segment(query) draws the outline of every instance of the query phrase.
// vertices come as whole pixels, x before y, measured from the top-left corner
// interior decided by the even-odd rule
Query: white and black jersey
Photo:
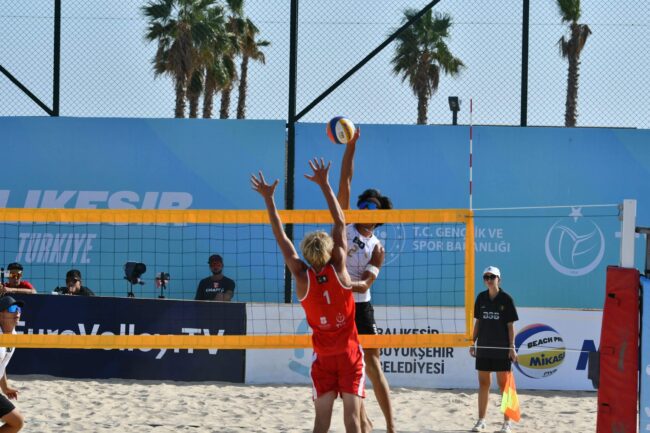
[[[359,233],[354,224],[350,224],[346,228],[347,246],[348,250],[346,264],[347,270],[353,282],[360,281],[363,274],[367,266],[371,259],[373,251],[376,245],[381,244],[380,240],[373,234],[369,237],[365,237]],[[356,302],[369,302],[371,299],[370,289],[363,293],[353,293]]]

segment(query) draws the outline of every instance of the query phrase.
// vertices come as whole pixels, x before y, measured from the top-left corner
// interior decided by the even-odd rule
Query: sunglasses
[[[10,306],[6,309],[7,312],[12,313],[21,313],[21,307],[15,304]]]
[[[486,280],[492,281],[496,279],[498,277],[495,275],[485,275],[484,274],[483,279]]]
[[[363,210],[376,210],[379,208],[377,204],[378,203],[376,203],[372,201],[363,201],[358,204],[358,209]]]

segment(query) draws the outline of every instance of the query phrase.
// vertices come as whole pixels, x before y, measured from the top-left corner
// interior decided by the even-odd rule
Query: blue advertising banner
[[[156,334],[195,335],[244,335],[246,331],[246,318],[245,303],[157,300],[97,297],[41,295],[14,295],[26,303],[16,332],[32,334],[89,335],[152,335]],[[244,383],[245,350],[139,349],[118,350],[28,349],[19,348],[16,352],[8,369],[10,374],[46,374],[60,377],[83,378],[110,378],[189,381],[220,381]]]
[[[640,382],[639,399],[639,432],[650,432],[650,279],[642,276],[640,279],[642,288],[642,298],[641,339]]]
[[[251,209],[260,207],[260,196],[250,189],[250,174],[262,169],[270,179],[283,178],[285,170],[285,124],[281,121],[251,120],[153,119],[31,118],[0,118],[1,141],[6,154],[21,155],[19,163],[5,164],[0,192],[0,208],[195,209]],[[211,274],[207,262],[210,255],[216,252],[224,258],[224,273],[237,282],[235,301],[247,301],[260,292],[257,281],[272,281],[259,264],[265,259],[264,254],[241,254],[241,248],[250,248],[235,241],[243,235],[250,236],[250,226],[199,225],[35,224],[0,224],[0,267],[16,261],[25,267],[24,278],[34,284],[40,293],[50,293],[55,287],[63,285],[67,269],[80,269],[86,285],[99,295],[120,296],[126,293],[123,266],[129,261],[146,263],[148,271],[141,277],[145,283],[134,288],[137,297],[156,298],[160,292],[154,285],[154,275],[162,271],[171,274],[167,297],[193,299],[199,280]],[[267,290],[270,300],[277,301],[284,297],[281,277],[276,286]],[[278,188],[275,199],[281,207],[284,202],[284,188]]]
[[[650,130],[486,127],[474,127],[473,172],[477,278],[488,264],[502,267],[502,287],[514,295],[518,306],[539,307],[601,308],[606,266],[619,263],[619,204],[625,199],[637,199],[638,225],[650,225],[650,182]],[[0,118],[3,142],[28,156],[22,164],[6,164],[0,195],[0,207],[134,208],[139,209],[263,209],[262,199],[250,189],[249,175],[263,169],[267,180],[284,179],[286,151],[284,121],[224,121],[189,119]],[[284,302],[284,265],[268,227],[231,224],[218,225],[10,224],[0,225],[0,266],[16,261],[25,267],[24,278],[34,283],[41,294],[63,284],[67,269],[80,269],[85,283],[99,295],[120,296],[127,292],[123,266],[128,261],[146,263],[148,271],[142,277],[147,284],[133,288],[137,297],[154,298],[160,293],[152,281],[158,271],[172,274],[166,296],[193,300],[199,280],[211,274],[206,259],[215,252],[224,258],[224,274],[237,282],[233,300],[244,302]],[[469,208],[469,129],[464,126],[363,125],[357,149],[351,201],[366,188],[377,188],[389,196],[397,209]],[[408,300],[396,290],[422,278],[413,265],[419,256],[444,256],[462,266],[463,228],[384,225],[377,234],[386,242],[386,264],[372,290],[375,303],[389,305],[428,305],[427,291],[420,291]],[[333,162],[330,180],[336,190],[344,147],[329,142],[323,124],[298,124],[296,130],[295,209],[325,209],[319,188],[301,176],[309,171],[307,160],[319,155]],[[442,305],[458,305],[457,288],[448,299],[436,300]],[[276,193],[276,203],[283,208],[284,190],[282,183]],[[476,280],[477,292],[483,281]]]
[[[650,145],[650,131],[643,130],[491,127],[475,126],[473,133],[473,206],[475,210],[476,291],[484,290],[480,272],[488,265],[499,266],[502,272],[502,287],[514,296],[518,307],[602,308],[606,267],[619,261],[620,238],[619,205],[625,199],[637,199],[637,220],[640,225],[650,225]],[[351,201],[354,208],[358,194],[368,188],[376,188],[390,197],[396,209],[469,208],[469,129],[464,126],[429,126],[361,125],[361,136],[357,145]],[[386,264],[372,290],[373,301],[378,304],[395,305],[396,294],[404,282],[417,278],[409,261],[422,252],[442,254],[461,253],[462,240],[442,228],[429,228],[416,225],[385,225],[377,233],[386,243]],[[312,183],[302,179],[300,174],[308,172],[307,160],[317,155],[333,162],[330,178],[336,191],[344,148],[329,141],[322,124],[298,124],[296,131],[296,208],[325,209],[323,197]],[[642,246],[639,242],[637,257],[642,257]],[[600,203],[612,206],[589,207]]]

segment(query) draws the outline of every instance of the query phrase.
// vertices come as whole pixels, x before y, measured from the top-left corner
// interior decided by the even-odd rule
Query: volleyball
[[[354,137],[356,129],[352,121],[342,116],[338,116],[330,120],[327,124],[327,129],[326,127],[327,134],[331,141],[336,144],[346,144]]]
[[[517,335],[515,339],[515,345],[518,350],[518,361],[516,365],[517,369],[523,374],[528,377],[536,379],[541,379],[552,375],[557,372],[558,368],[562,363],[565,357],[565,344],[562,337],[556,330],[549,326],[544,324],[533,324],[522,329]]]

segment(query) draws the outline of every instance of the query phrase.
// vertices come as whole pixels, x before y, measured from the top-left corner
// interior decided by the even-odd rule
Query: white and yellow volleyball
[[[327,124],[326,131],[331,141],[336,144],[346,144],[354,137],[356,129],[354,123],[345,117],[340,116],[332,118]]]

